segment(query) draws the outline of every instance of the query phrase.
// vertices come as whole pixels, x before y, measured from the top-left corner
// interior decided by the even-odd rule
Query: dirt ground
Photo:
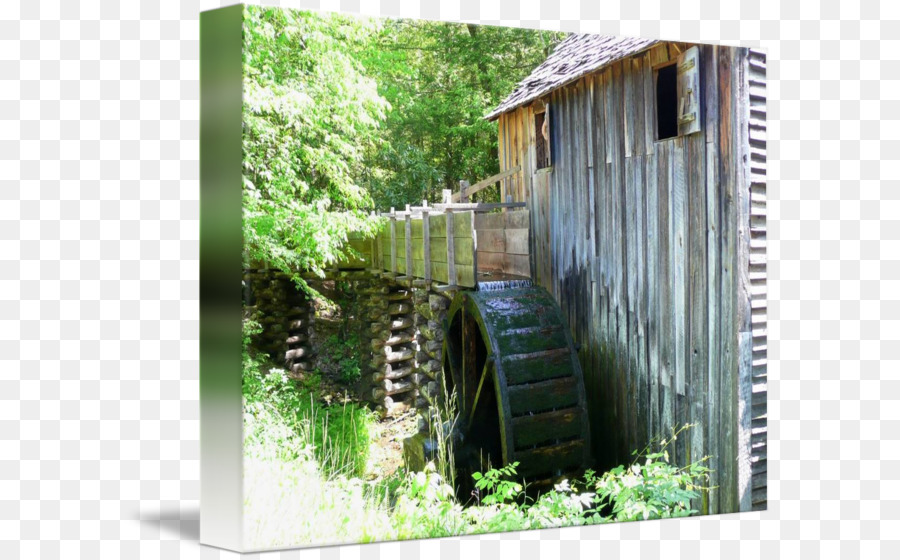
[[[414,410],[403,414],[396,418],[386,418],[380,421],[376,425],[375,443],[370,449],[369,469],[367,474],[368,480],[376,480],[388,477],[395,473],[403,463],[403,440],[417,432],[417,418]]]

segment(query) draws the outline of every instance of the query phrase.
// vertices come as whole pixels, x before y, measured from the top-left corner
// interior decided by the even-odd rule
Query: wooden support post
[[[459,180],[460,190],[460,202],[468,202],[468,197],[467,190],[470,185],[468,181],[464,180]]]
[[[456,279],[455,257],[454,240],[454,214],[451,209],[446,212],[446,231],[448,271],[448,285],[453,286],[457,284]]]
[[[396,275],[397,271],[397,255],[396,232],[396,227],[395,209],[391,207],[391,246],[391,273]]]
[[[370,261],[367,268],[371,271],[377,270],[378,266],[377,250],[377,243],[378,235],[374,235],[370,240]],[[374,219],[375,214],[374,210],[370,212],[370,218]]]
[[[431,265],[430,238],[430,222],[427,201],[423,201],[422,205],[424,209],[422,212],[423,234],[423,240],[424,244],[423,248],[424,270],[425,287],[430,287],[432,278]]]
[[[410,205],[406,204],[405,225],[405,248],[406,270],[406,281],[411,282],[413,277],[412,254],[411,223]]]

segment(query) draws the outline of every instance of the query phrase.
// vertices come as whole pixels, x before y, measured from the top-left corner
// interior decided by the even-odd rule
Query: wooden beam
[[[488,187],[492,186],[498,182],[517,173],[521,170],[521,166],[516,166],[479,182],[474,185],[470,186],[466,183],[467,187],[465,191],[467,196],[470,196]],[[462,193],[452,193],[452,202],[458,202],[462,200]]]
[[[513,202],[509,203],[443,203],[434,205],[434,209],[441,211],[450,211],[471,210],[477,212],[485,212],[497,209],[510,208],[525,208],[528,203],[522,202]]]
[[[464,203],[469,201],[469,194],[467,191],[470,185],[468,181],[464,180],[460,180],[459,183],[460,188],[459,195],[459,201]]]
[[[448,291],[459,290],[460,286],[455,285],[451,285],[433,285],[431,290],[438,292],[444,292]]]

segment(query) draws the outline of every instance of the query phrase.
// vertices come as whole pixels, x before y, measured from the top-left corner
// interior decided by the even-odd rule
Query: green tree
[[[247,262],[262,262],[291,274],[302,286],[301,271],[319,272],[344,256],[342,248],[350,232],[375,233],[379,221],[369,216],[369,210],[439,199],[441,188],[455,189],[460,179],[477,181],[498,172],[497,126],[483,119],[548,53],[565,34],[518,29],[408,20],[371,20],[338,15],[246,6],[244,33],[244,234]],[[496,197],[496,192],[483,191],[480,200]]]
[[[382,208],[439,199],[441,189],[457,190],[460,178],[475,182],[499,171],[496,122],[487,122],[482,118],[512,92],[516,84],[544,59],[565,34],[521,29],[411,20],[384,20],[369,49],[361,53],[367,72],[378,80],[380,94],[392,105],[384,127],[385,142],[376,145],[369,157],[371,172],[365,180],[376,203]],[[489,190],[481,196],[497,195]]]
[[[295,280],[303,286],[299,273],[307,270],[317,272],[344,256],[341,248],[351,231],[373,233],[377,222],[367,215],[374,204],[366,189],[359,185],[364,154],[378,143],[378,123],[384,119],[388,104],[378,93],[375,81],[368,77],[355,55],[376,30],[370,21],[335,15],[318,15],[304,12],[249,6],[245,8],[244,45],[244,96],[243,127],[244,235],[247,260],[260,261],[294,275]]]

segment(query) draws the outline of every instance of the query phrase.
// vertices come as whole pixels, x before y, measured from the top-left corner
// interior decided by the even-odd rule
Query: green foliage
[[[318,401],[314,379],[305,381],[305,386],[290,378],[284,370],[272,368],[265,372],[261,361],[251,355],[245,343],[243,380],[244,422],[245,447],[257,455],[289,461],[305,456],[313,456],[326,474],[362,475],[365,471],[369,453],[369,442],[374,418],[371,412],[354,404],[324,406]],[[250,321],[245,321],[245,341],[255,328]]]
[[[397,499],[390,516],[395,538],[402,539],[428,538],[464,534],[468,525],[462,506],[455,500],[453,490],[438,473],[434,472],[433,464],[423,472],[409,473],[397,490]]]
[[[691,500],[700,497],[699,491],[705,488],[702,484],[708,481],[709,469],[703,465],[710,457],[705,457],[683,468],[669,464],[667,447],[677,439],[678,434],[694,425],[690,424],[673,431],[671,437],[661,441],[659,452],[640,454],[629,467],[619,466],[597,479],[593,479],[593,473],[588,473],[588,483],[594,486],[601,504],[611,504],[613,516],[616,521],[628,521],[688,516],[698,512],[690,507]]]
[[[347,383],[355,382],[361,377],[362,367],[362,359],[359,353],[360,340],[357,334],[349,334],[343,339],[336,335],[332,335],[323,341],[320,350],[320,365],[326,373],[336,374],[342,382]]]
[[[388,105],[378,93],[375,82],[365,75],[353,52],[371,35],[372,27],[364,20],[335,15],[322,15],[253,6],[245,6],[244,39],[243,182],[245,259],[265,262],[293,276],[300,286],[305,286],[298,273],[309,270],[321,274],[324,267],[341,259],[348,232],[359,231],[373,235],[377,222],[366,214],[373,200],[356,179],[362,174],[364,153],[377,141],[377,127]]]
[[[703,464],[707,457],[681,469],[668,463],[667,448],[689,425],[673,431],[670,439],[661,441],[659,452],[637,454],[632,465],[618,467],[597,478],[595,471],[587,470],[582,480],[564,481],[532,501],[524,495],[524,489],[516,479],[516,463],[472,475],[482,495],[477,505],[462,509],[456,500],[451,488],[433,468],[410,476],[398,490],[400,510],[395,508],[392,522],[401,539],[459,534],[520,530],[625,521],[679,517],[697,513],[690,506],[690,500],[698,498],[709,471]]]
[[[391,105],[383,130],[385,139],[369,156],[372,170],[365,180],[373,197],[381,208],[440,199],[440,188],[457,189],[460,178],[475,182],[498,172],[497,124],[482,119],[513,90],[516,84],[544,59],[565,33],[411,20],[385,20],[370,44],[361,54],[367,72],[377,79],[379,92]],[[483,200],[498,196],[495,188],[476,196]]]
[[[352,231],[374,236],[381,219],[369,216],[369,211],[439,198],[441,188],[456,188],[458,179],[477,181],[498,172],[497,124],[481,118],[512,91],[516,83],[544,59],[563,33],[409,20],[377,20],[246,5],[244,30],[243,187],[243,228],[246,264],[261,262],[292,275],[299,287],[309,289],[299,274],[309,270],[322,276],[323,269],[347,256],[343,247]],[[498,196],[491,188],[476,196],[482,199]]]
[[[486,495],[479,501],[485,505],[501,504],[514,500],[523,490],[522,485],[517,482],[509,480],[505,480],[501,477],[510,477],[515,476],[517,467],[520,462],[516,462],[498,469],[491,469],[482,475],[479,471],[471,474],[476,483],[476,489],[483,491]]]

